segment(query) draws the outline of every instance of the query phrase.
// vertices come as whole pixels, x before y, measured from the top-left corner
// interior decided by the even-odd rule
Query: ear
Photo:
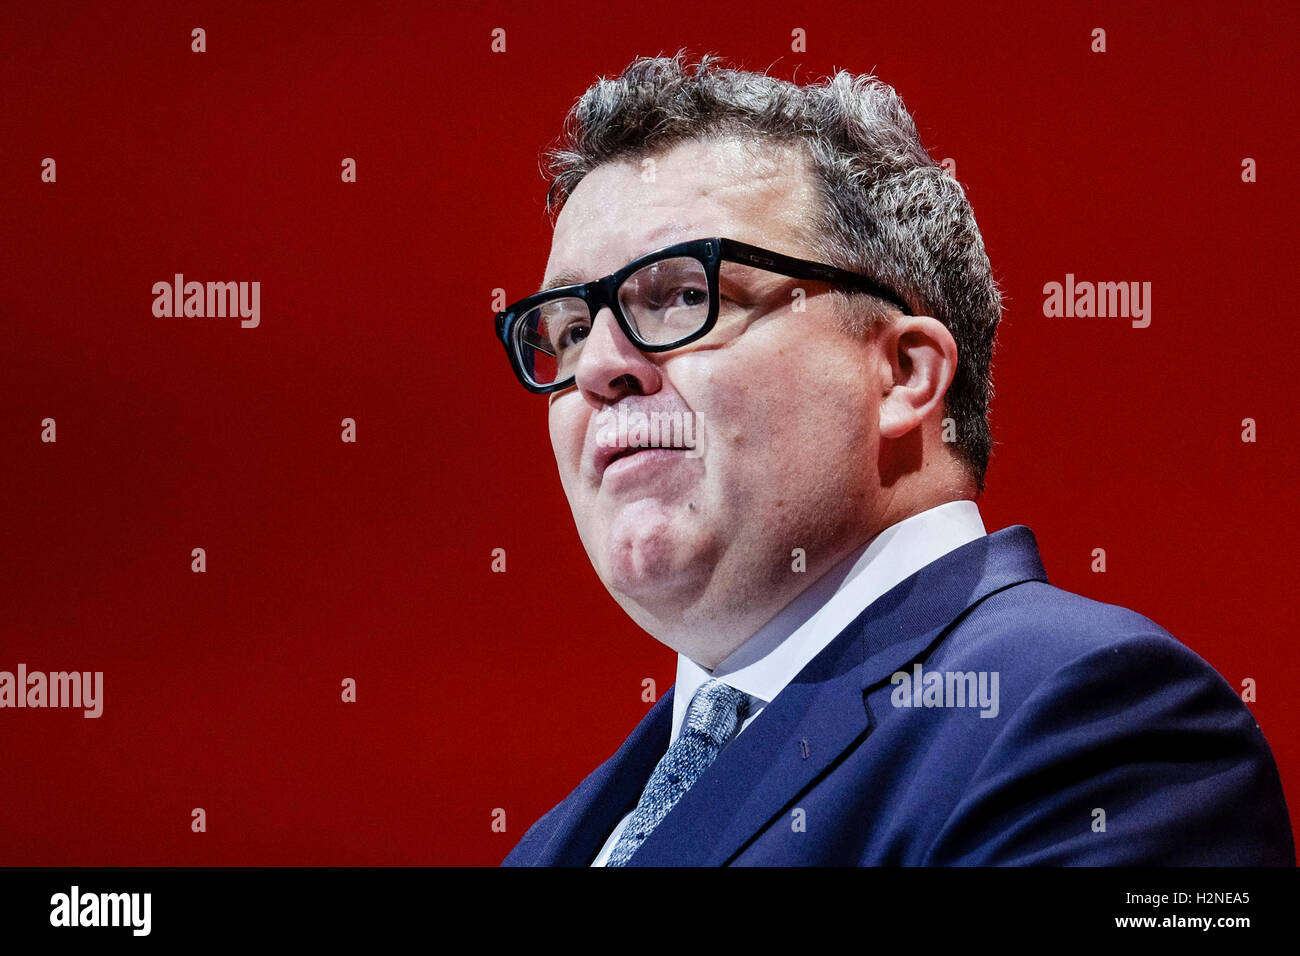
[[[958,358],[957,346],[949,330],[940,321],[928,316],[900,316],[880,327],[879,331],[882,360],[888,363],[889,378],[882,399],[880,418],[880,434],[883,439],[898,439],[917,427],[930,415],[942,410],[945,395],[955,376]]]

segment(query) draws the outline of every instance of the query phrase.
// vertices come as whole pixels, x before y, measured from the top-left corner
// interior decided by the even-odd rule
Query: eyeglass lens
[[[676,257],[652,262],[626,278],[617,292],[619,306],[635,334],[647,345],[666,345],[688,338],[705,325],[708,319],[710,297],[707,271],[703,263],[692,257]],[[522,316],[516,328],[515,343],[521,365],[536,385],[549,385],[574,375],[591,325],[590,307],[585,300],[574,296],[546,301]]]

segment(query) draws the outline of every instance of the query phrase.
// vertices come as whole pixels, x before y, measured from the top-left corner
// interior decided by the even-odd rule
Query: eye
[[[652,310],[656,312],[679,308],[697,308],[708,304],[708,295],[707,288],[688,286],[677,286],[654,290],[654,294],[646,304]]]
[[[556,348],[557,352],[576,347],[587,338],[590,332],[590,323],[586,320],[574,320],[554,330],[551,339]]]

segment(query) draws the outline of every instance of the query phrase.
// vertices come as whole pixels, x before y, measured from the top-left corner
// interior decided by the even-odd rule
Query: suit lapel
[[[666,750],[671,729],[673,691],[671,687],[646,715],[612,757],[590,774],[562,805],[565,814],[540,853],[534,865],[575,866],[589,865],[619,821],[636,803],[652,770]]]
[[[941,640],[956,621],[988,595],[1027,580],[1047,581],[1031,530],[1016,525],[956,549],[904,581],[874,602],[789,684],[703,774],[628,862],[638,866],[722,865],[734,858],[775,817],[783,813],[814,780],[871,730],[863,695]],[[639,779],[643,784],[657,756]]]

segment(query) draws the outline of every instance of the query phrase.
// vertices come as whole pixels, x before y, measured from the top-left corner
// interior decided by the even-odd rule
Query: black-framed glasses
[[[717,324],[719,310],[719,270],[723,261],[754,267],[792,278],[813,280],[861,291],[890,303],[908,315],[913,314],[895,291],[871,278],[822,263],[800,259],[717,236],[676,244],[642,256],[611,275],[593,281],[543,291],[518,301],[496,316],[496,331],[522,384],[533,393],[552,393],[572,386],[583,343],[598,313],[607,305],[625,336],[642,352],[665,352],[702,338]]]

